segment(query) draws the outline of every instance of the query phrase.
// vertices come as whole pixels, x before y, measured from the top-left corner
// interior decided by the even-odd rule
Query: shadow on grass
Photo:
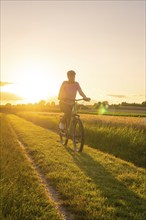
[[[95,149],[98,149],[102,151],[113,155],[124,160],[134,163],[137,166],[144,168],[146,167],[145,160],[145,151],[143,146],[133,148],[133,147],[128,141],[125,136],[121,141],[121,136],[116,135],[115,133],[113,137],[108,137],[108,133],[100,132],[93,132],[95,131],[90,132],[90,130],[85,127],[84,127],[86,139],[85,140],[85,144],[86,144]],[[42,118],[38,116],[26,115],[22,115],[16,114],[16,115],[25,119],[26,120],[30,121],[35,124],[44,128],[52,131],[58,134],[59,134],[58,124],[53,119],[49,118],[42,119]]]
[[[68,147],[66,147],[66,148],[68,152],[72,157],[74,161],[77,165],[85,174],[87,176],[92,179],[96,186],[102,193],[102,194],[107,200],[108,205],[113,207],[115,210],[115,214],[116,219],[145,219],[146,211],[145,207],[146,201],[140,197],[135,193],[126,187],[122,182],[118,180],[109,172],[102,166],[102,164],[93,159],[90,155],[84,152],[80,153],[74,153],[74,151]]]

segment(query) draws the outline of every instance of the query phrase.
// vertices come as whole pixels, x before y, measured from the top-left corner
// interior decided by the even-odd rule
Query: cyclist
[[[68,126],[70,122],[72,109],[77,92],[82,96],[85,101],[90,101],[90,98],[86,97],[86,96],[83,92],[78,82],[75,81],[75,75],[76,75],[75,71],[71,70],[70,69],[67,73],[67,75],[68,81],[64,81],[61,86],[60,89],[59,93],[58,98],[60,101],[59,103],[61,111],[64,112],[64,115],[61,120],[59,126],[60,129],[64,129],[64,125],[66,121]]]

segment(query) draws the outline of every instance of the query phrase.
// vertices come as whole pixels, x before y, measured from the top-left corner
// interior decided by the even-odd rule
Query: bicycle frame
[[[71,100],[75,102],[74,103],[72,110],[71,118],[69,126],[68,126],[66,122],[66,127],[64,132],[60,131],[60,141],[64,146],[67,145],[69,139],[71,139],[73,142],[74,147],[74,151],[79,151],[80,153],[83,149],[84,141],[84,131],[82,123],[80,119],[80,115],[78,114],[77,113],[77,101],[84,100],[82,99],[78,99],[76,100]]]
[[[70,123],[67,129],[69,134],[71,133],[72,125],[74,119],[77,118],[77,119],[81,117],[79,116],[81,115],[77,114],[77,102],[85,99],[83,99],[82,97],[82,99],[78,99],[72,100],[70,101],[74,101],[74,104],[72,110],[71,118]]]

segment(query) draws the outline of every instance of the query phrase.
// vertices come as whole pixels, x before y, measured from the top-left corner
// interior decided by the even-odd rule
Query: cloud
[[[146,95],[139,94],[137,95],[132,95],[132,97],[146,97]]]
[[[23,100],[22,97],[19,96],[13,93],[5,92],[1,92],[1,101],[12,101]]]
[[[9,82],[4,82],[0,81],[0,86],[5,86],[10,84],[14,84],[13,83]]]
[[[108,96],[116,98],[127,98],[127,96],[123,95],[117,95],[111,94],[107,94]]]

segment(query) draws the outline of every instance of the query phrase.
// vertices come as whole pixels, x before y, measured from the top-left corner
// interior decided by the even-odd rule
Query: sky
[[[145,1],[141,0],[129,1],[120,0],[110,1],[68,1],[34,1],[21,1],[8,1],[1,0],[1,86],[2,102],[26,103],[30,102],[35,103],[42,99],[47,100],[51,97],[57,97],[61,83],[67,79],[66,72],[71,69],[76,72],[76,81],[78,81],[84,93],[94,101],[107,101],[110,103],[133,102],[140,103],[145,101]]]

